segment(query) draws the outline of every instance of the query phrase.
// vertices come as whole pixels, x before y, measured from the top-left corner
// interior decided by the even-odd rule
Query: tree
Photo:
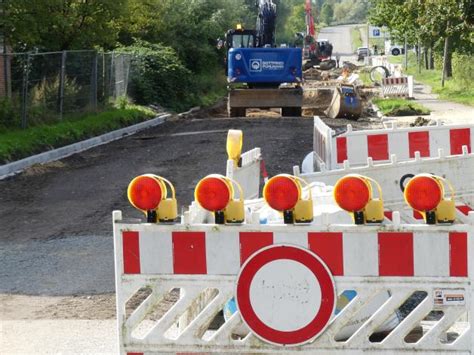
[[[322,7],[321,12],[320,20],[321,22],[329,25],[333,20],[334,15],[333,6],[329,3],[326,2]]]
[[[298,32],[304,32],[306,28],[305,15],[305,4],[303,3],[293,7],[290,15],[285,25],[287,33],[294,35]]]
[[[99,1],[87,0],[44,0],[38,1],[16,0],[3,1],[4,10],[7,15],[0,20],[7,40],[18,50],[27,50],[35,48],[47,50],[87,49],[96,46],[107,48],[115,48],[118,29],[117,20],[123,15],[127,0],[103,0]]]
[[[472,3],[468,0],[427,0],[423,1],[415,0],[372,0],[372,7],[370,18],[373,24],[387,26],[394,37],[402,38],[405,34],[410,43],[415,43],[419,40],[426,47],[434,48],[441,54],[446,47],[446,73],[449,78],[452,74],[451,59],[454,47],[460,53],[472,54],[473,48],[472,36],[473,31],[472,16]],[[449,39],[447,47],[445,44],[447,37]]]

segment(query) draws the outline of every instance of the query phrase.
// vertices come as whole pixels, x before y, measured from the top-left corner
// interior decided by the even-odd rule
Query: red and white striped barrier
[[[352,167],[367,164],[367,159],[371,158],[374,163],[390,162],[391,155],[395,154],[400,162],[415,158],[415,153],[419,151],[421,158],[437,157],[440,148],[448,155],[458,155],[463,153],[463,146],[470,154],[474,140],[474,125],[442,125],[430,126],[403,128],[398,128],[395,123],[389,128],[384,129],[353,131],[352,126],[348,125],[347,132],[335,137],[335,132],[326,125],[320,118],[316,116],[314,126],[314,156],[316,170],[342,168],[344,161],[348,161]]]
[[[294,174],[302,178],[309,183],[322,183],[326,185],[334,186],[338,180],[349,174],[357,174],[370,177],[379,182],[383,189],[384,204],[388,210],[397,210],[402,212],[402,219],[411,223],[415,222],[412,211],[406,205],[400,185],[403,179],[412,175],[416,175],[428,172],[445,178],[453,184],[456,188],[455,200],[457,208],[457,217],[459,221],[467,222],[468,213],[474,209],[474,179],[467,178],[466,172],[474,172],[474,153],[465,152],[461,155],[445,156],[440,150],[437,157],[423,159],[417,154],[413,160],[399,162],[396,155],[391,155],[391,161],[387,163],[374,164],[370,158],[364,166],[351,166],[347,161],[340,169],[328,170],[317,172],[301,174],[299,167],[294,166]],[[417,215],[415,219],[419,220],[421,216]]]
[[[277,244],[289,244],[299,246],[315,253],[327,264],[333,276],[396,276],[415,277],[422,276],[445,277],[467,277],[467,232],[438,231],[435,238],[429,229],[422,231],[372,231],[320,232],[305,228],[289,232],[284,228],[280,231],[272,231],[276,228],[263,228],[258,232],[247,232],[234,230],[214,232],[209,228],[197,228],[193,231],[165,231],[154,234],[147,231],[123,231],[118,242],[122,244],[122,273],[126,275],[140,274],[167,275],[237,275],[243,263],[255,252],[261,248]],[[364,258],[360,257],[359,251],[363,250]]]
[[[383,97],[413,97],[413,76],[408,76],[406,77],[390,77],[382,79],[382,93]]]
[[[275,353],[332,354],[372,352],[381,353],[431,354],[436,353],[474,353],[474,329],[472,322],[474,279],[474,214],[470,215],[469,223],[448,226],[400,225],[398,213],[394,212],[394,222],[376,226],[334,225],[275,225],[245,224],[240,225],[188,224],[165,225],[131,222],[122,219],[121,211],[113,213],[118,330],[121,354],[202,353]],[[425,299],[399,323],[393,325],[383,336],[383,341],[375,341],[371,338],[415,291],[425,293]],[[429,332],[413,343],[405,339],[432,310],[443,311],[443,317],[432,324]],[[232,297],[236,300],[237,310],[230,319],[211,329],[210,324]],[[164,310],[161,302],[171,290],[178,290],[179,296],[173,305]],[[126,302],[148,289],[150,294],[138,304]],[[241,329],[244,323],[249,334],[236,338],[237,329]],[[194,317],[179,325],[182,316],[191,310]],[[446,331],[452,332],[456,329],[457,338],[453,340],[445,336]],[[354,292],[357,296],[344,302],[346,291]],[[375,299],[381,294],[390,295],[384,302]],[[357,324],[346,336],[348,324]]]

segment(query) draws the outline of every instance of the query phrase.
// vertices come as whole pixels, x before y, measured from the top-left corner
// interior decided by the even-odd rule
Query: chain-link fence
[[[131,61],[131,54],[113,53],[102,53],[94,51],[65,51],[61,52],[1,54],[1,58],[0,89],[0,125],[7,127],[21,127],[25,128],[30,125],[61,120],[65,117],[98,110],[108,105],[111,101],[127,94]]]

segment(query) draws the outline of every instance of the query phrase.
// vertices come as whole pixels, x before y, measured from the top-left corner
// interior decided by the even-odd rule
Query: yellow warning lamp
[[[380,185],[374,180],[368,177],[356,174],[350,174],[338,180],[333,190],[334,198],[339,207],[348,212],[351,213],[355,224],[361,225],[367,223],[381,223],[384,219],[382,193]],[[372,193],[373,188],[372,183],[376,186],[378,192],[379,198],[373,198]]]
[[[236,26],[236,30],[241,31],[243,30],[243,28],[242,24],[238,23]]]
[[[228,132],[227,139],[226,148],[229,160],[234,160],[234,167],[241,166],[241,156],[243,141],[243,132],[240,130],[229,130]]]
[[[151,174],[145,174],[137,177],[132,180],[129,185],[127,191],[128,198],[131,204],[136,208],[144,212],[147,217],[147,222],[151,223],[162,222],[174,222],[177,218],[177,203],[174,186],[166,178]],[[171,197],[167,198],[168,192],[167,185],[171,191]]]
[[[424,219],[427,224],[446,223],[453,223],[456,217],[454,196],[455,194],[453,187],[449,181],[441,177],[429,174],[419,174],[410,179],[404,190],[404,194],[405,200],[411,208],[421,213]],[[444,194],[444,182],[448,186],[451,192],[451,199],[445,199]]]
[[[223,224],[227,223],[231,224],[236,223],[243,223],[245,219],[243,192],[239,184],[230,178],[217,174],[211,174],[200,180],[195,189],[195,199],[202,208],[214,213],[216,224]],[[239,199],[234,199],[234,184],[239,189]]]
[[[301,182],[308,186],[308,184],[304,180],[298,177],[286,174],[280,174],[269,179],[266,183],[263,190],[263,195],[265,200],[271,208],[283,213],[284,223],[286,224],[303,223],[309,223],[313,221],[313,205],[311,189],[309,187],[309,195],[308,199],[302,199],[302,189]]]

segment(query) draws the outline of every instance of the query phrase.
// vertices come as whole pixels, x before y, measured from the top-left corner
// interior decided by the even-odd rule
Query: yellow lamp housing
[[[455,195],[455,191],[452,185],[449,180],[443,178],[435,175],[435,179],[439,180],[441,184],[444,182],[448,187],[451,193],[450,199],[446,199],[444,195],[441,201],[436,208],[435,212],[437,223],[444,224],[449,224],[454,223],[456,218]]]
[[[239,224],[245,222],[245,213],[243,196],[243,191],[240,185],[235,181],[227,177],[225,178],[232,186],[232,183],[236,185],[239,192],[239,199],[237,199],[233,196],[231,200],[228,204],[224,211],[224,215],[225,223],[230,224]]]
[[[339,206],[350,213],[355,224],[360,225],[374,223],[382,223],[384,219],[384,211],[382,193],[381,187],[378,182],[366,176],[355,174],[349,174],[339,180],[336,184],[334,190],[334,195],[336,202]],[[373,198],[373,184],[376,188],[378,193],[378,198]]]
[[[268,180],[264,187],[264,198],[270,207],[282,213],[283,213],[284,224],[294,224],[311,223],[314,219],[312,192],[310,185],[304,180],[302,178],[287,174],[279,174]],[[303,199],[302,194],[303,188],[301,183],[305,184],[308,188],[308,199]],[[284,197],[292,195],[290,198]]]
[[[164,223],[175,222],[178,216],[177,200],[176,198],[175,189],[171,182],[163,177],[157,176],[158,179],[165,183],[170,187],[171,193],[171,197],[167,197],[166,194],[163,199],[159,205],[157,211],[157,217],[159,221]]]
[[[159,176],[152,174],[146,174],[135,177],[130,183],[127,190],[127,195],[130,202],[133,206],[144,213],[147,217],[147,223],[168,222],[174,221],[177,217],[177,204],[173,185],[167,180]],[[172,198],[167,198],[168,190],[167,185],[172,189]]]
[[[241,23],[238,23],[236,26],[236,30],[242,31],[243,29],[243,27]]]
[[[216,224],[235,223],[243,223],[245,219],[243,192],[241,186],[233,180],[220,174],[211,174],[200,180],[196,186],[195,191],[195,201],[204,209],[213,213],[215,222]],[[238,188],[240,196],[239,200],[234,198],[235,193],[234,184]]]
[[[233,160],[235,167],[241,166],[241,156],[243,141],[243,132],[240,130],[229,130],[227,137],[226,148],[229,160]]]
[[[293,177],[299,184],[303,183],[308,189],[308,199],[302,199],[304,198],[299,199],[295,206],[293,210],[294,224],[305,223],[312,223],[314,216],[313,206],[312,191],[311,186],[303,179],[294,175]]]
[[[456,218],[455,195],[455,191],[450,181],[442,177],[430,174],[418,174],[411,179],[405,188],[404,193],[405,200],[412,208],[420,213],[427,224],[449,224],[454,222]],[[410,196],[410,182],[418,178],[423,179],[428,182],[431,181],[437,183],[433,186],[436,186],[435,190],[438,191],[441,196],[439,203],[435,206],[433,205],[425,210],[415,208],[416,201],[413,196]],[[451,195],[448,200],[445,196],[445,185],[447,185],[450,191]],[[428,190],[427,195],[431,196],[435,194]]]

